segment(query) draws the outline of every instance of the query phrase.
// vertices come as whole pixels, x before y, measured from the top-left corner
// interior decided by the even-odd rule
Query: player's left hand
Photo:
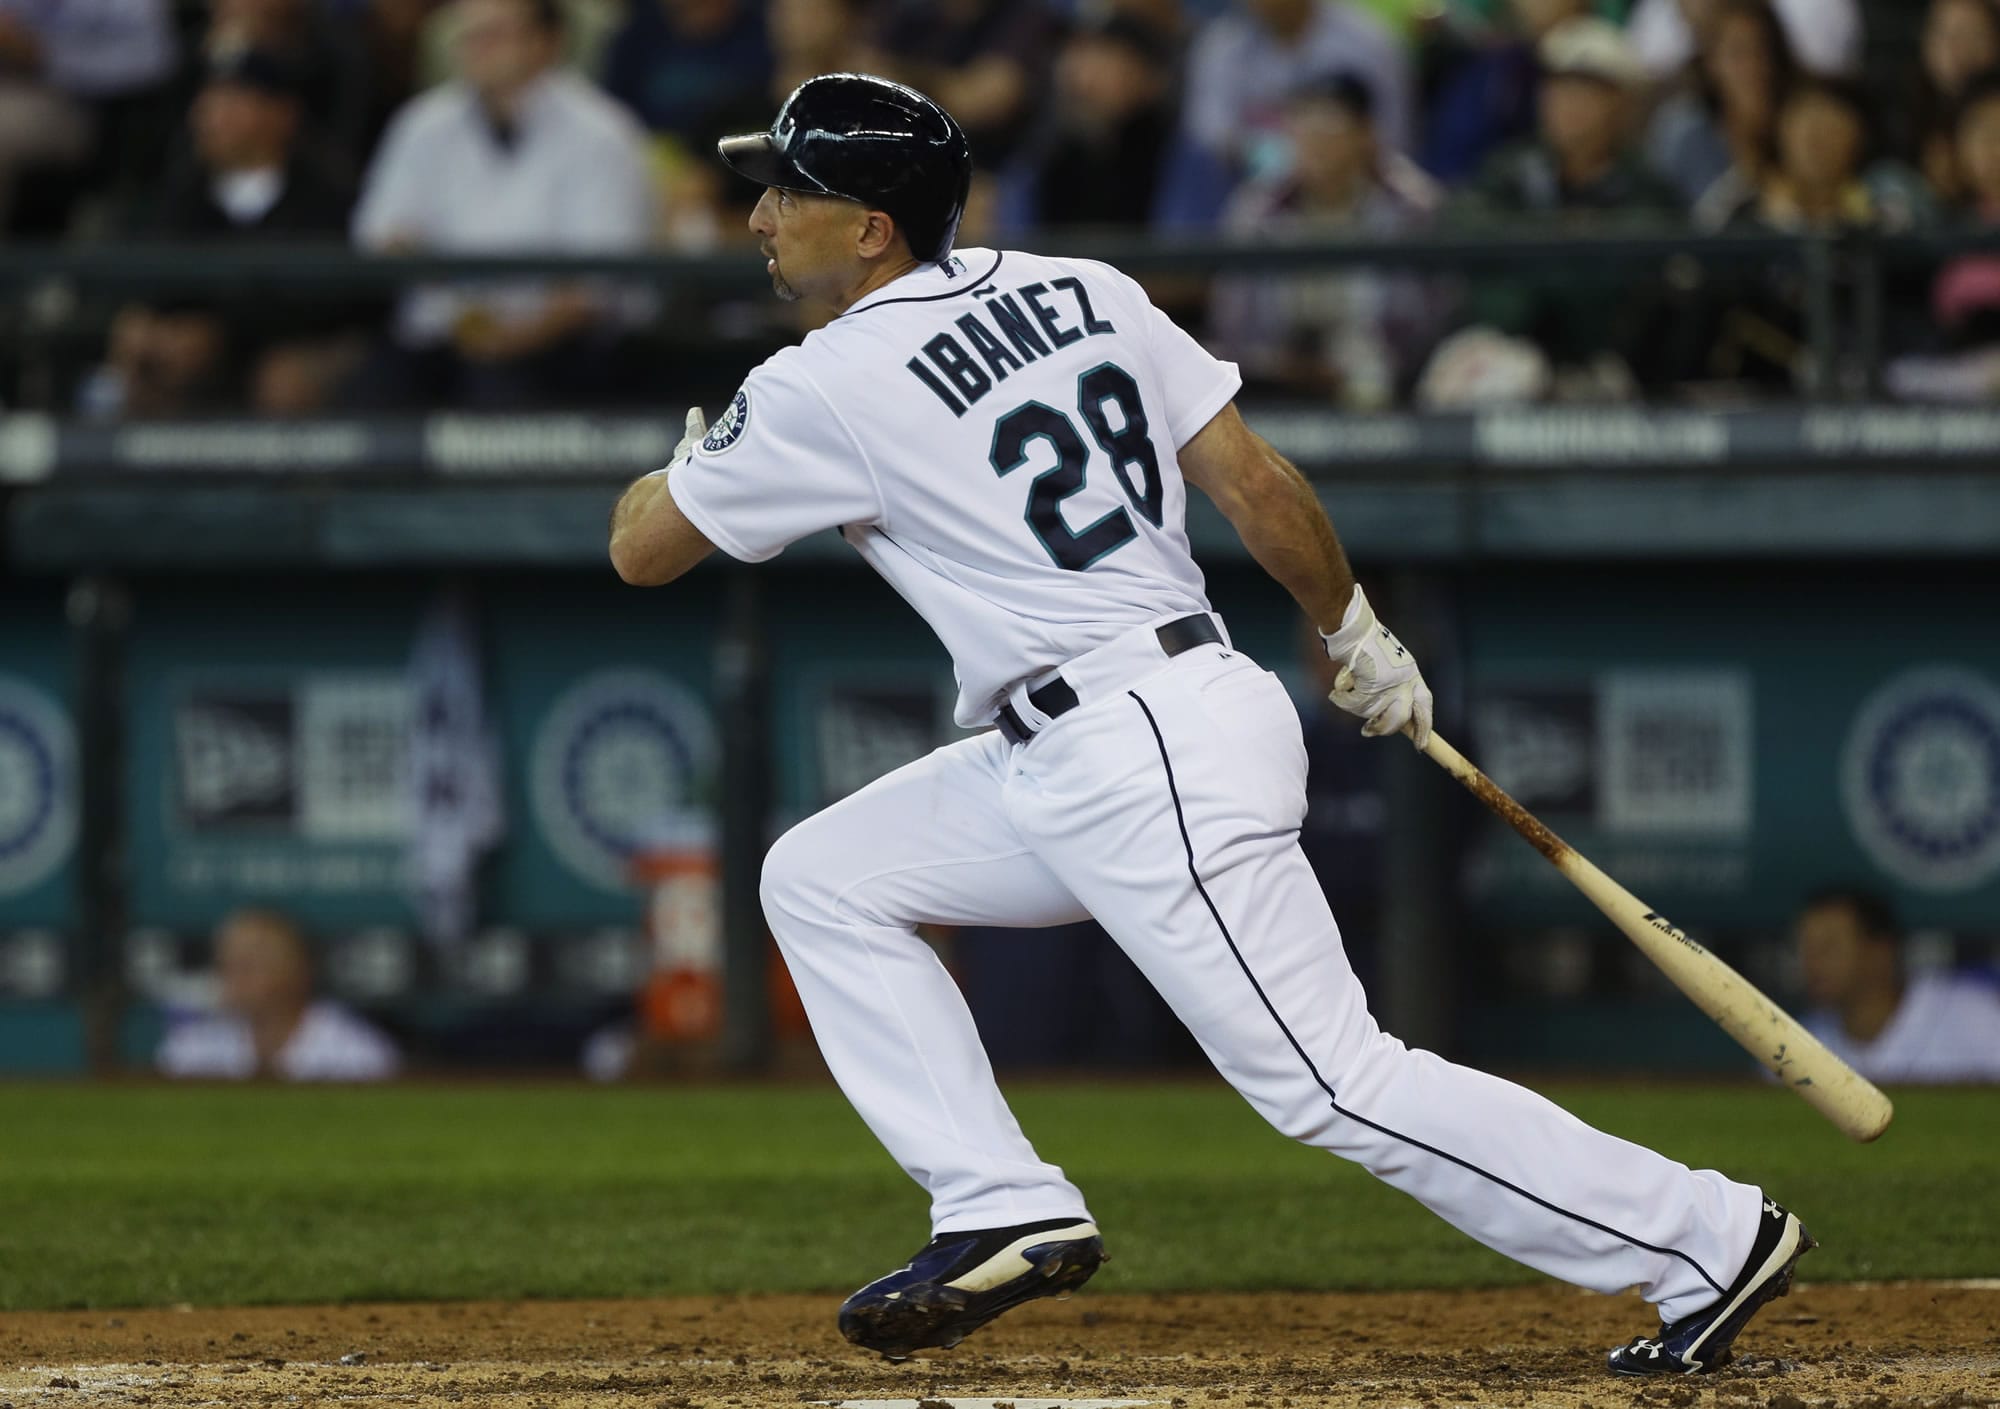
[[[669,467],[684,463],[690,458],[706,434],[707,429],[703,411],[699,406],[689,407],[686,416],[684,434],[676,446]]]
[[[1340,709],[1364,719],[1363,734],[1376,737],[1407,730],[1415,747],[1423,748],[1432,728],[1433,698],[1413,657],[1388,628],[1379,623],[1361,588],[1357,583],[1337,632],[1321,635],[1329,656],[1340,668],[1328,698]]]

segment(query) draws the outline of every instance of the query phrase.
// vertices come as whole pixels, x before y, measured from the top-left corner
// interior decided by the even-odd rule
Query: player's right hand
[[[1329,698],[1337,707],[1364,720],[1362,733],[1377,737],[1407,729],[1414,745],[1420,749],[1427,743],[1432,728],[1433,698],[1412,655],[1377,618],[1357,583],[1337,632],[1321,634],[1330,658],[1340,667]]]

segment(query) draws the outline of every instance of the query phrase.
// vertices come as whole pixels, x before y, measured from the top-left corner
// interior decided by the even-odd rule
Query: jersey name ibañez
[[[957,719],[969,728],[990,721],[1008,686],[1038,677],[1133,627],[1209,608],[1184,528],[1186,490],[1175,454],[1234,397],[1241,379],[1158,311],[1134,281],[1102,263],[967,248],[889,284],[751,372],[721,422],[669,482],[677,506],[719,548],[744,561],[764,561],[805,535],[834,528],[924,617],[952,655],[960,688]]]
[[[1046,283],[1029,283],[1007,292],[974,291],[977,308],[953,319],[955,330],[936,333],[905,366],[958,416],[1023,366],[1086,337],[1116,333],[1114,325],[1097,317],[1081,279],[1069,276]],[[1056,290],[1068,292],[1077,307],[1065,322],[1065,311],[1055,306],[1050,294]]]

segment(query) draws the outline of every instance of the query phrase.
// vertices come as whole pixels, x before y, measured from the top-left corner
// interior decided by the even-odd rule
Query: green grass
[[[830,1088],[304,1090],[43,1085],[0,1087],[0,1309],[343,1300],[845,1290],[910,1252],[925,1234],[925,1202]],[[1347,1163],[1285,1142],[1220,1085],[1030,1086],[1015,1092],[1016,1110],[1041,1149],[1083,1185],[1117,1257],[1100,1280],[1106,1290],[1443,1287],[1535,1281]],[[1902,1091],[1896,1125],[1876,1146],[1851,1146],[1801,1103],[1767,1087],[1661,1088],[1601,1085],[1556,1087],[1551,1094],[1590,1121],[1683,1159],[1765,1184],[1804,1212],[1825,1246],[1809,1266],[1813,1279],[2000,1276],[2000,1091]]]

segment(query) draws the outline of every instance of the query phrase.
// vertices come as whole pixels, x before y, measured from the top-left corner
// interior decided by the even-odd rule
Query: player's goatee
[[[801,296],[797,290],[787,282],[773,260],[771,271],[771,276],[775,294],[783,301],[797,301]]]

